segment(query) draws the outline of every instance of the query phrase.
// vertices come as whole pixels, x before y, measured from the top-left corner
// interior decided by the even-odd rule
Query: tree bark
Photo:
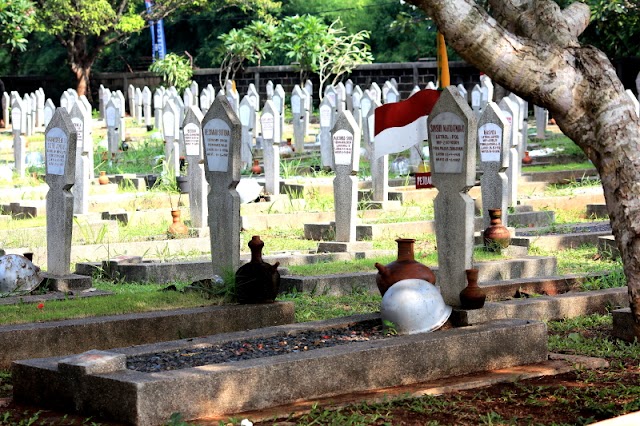
[[[596,167],[600,175],[614,236],[621,254],[628,285],[629,300],[634,320],[634,334],[640,339],[640,121],[611,63],[603,53],[594,47],[580,45],[577,38],[589,23],[589,7],[577,2],[562,10],[552,0],[489,0],[493,18],[472,0],[407,0],[425,11],[436,23],[439,30],[458,54],[501,85],[551,112],[561,130],[581,148]]]

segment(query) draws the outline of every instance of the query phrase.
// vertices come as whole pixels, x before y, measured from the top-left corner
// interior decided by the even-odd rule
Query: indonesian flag
[[[382,105],[375,110],[374,139],[374,154],[373,159],[392,153],[400,152],[410,148],[418,143],[427,139],[427,118],[439,97],[440,91],[427,89],[418,92],[406,100],[399,102]]]

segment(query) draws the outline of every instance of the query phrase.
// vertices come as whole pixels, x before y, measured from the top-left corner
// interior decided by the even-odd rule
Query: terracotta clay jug
[[[110,183],[108,176],[106,176],[106,171],[100,171],[99,178],[98,176],[98,181],[100,185],[105,185]]]
[[[248,245],[251,251],[251,258],[250,262],[243,265],[235,272],[236,290],[237,301],[242,304],[259,303],[273,303],[278,294],[280,283],[280,275],[277,270],[279,262],[272,265],[263,261],[262,256],[262,251],[264,243],[259,236],[253,236]]]
[[[486,299],[486,294],[485,290],[478,286],[478,269],[467,269],[465,271],[468,285],[459,294],[460,297],[461,307],[465,309],[479,309],[483,307]]]
[[[181,210],[172,210],[171,213],[172,219],[172,223],[168,229],[168,233],[172,235],[187,235],[189,231],[187,226],[181,221]]]
[[[262,168],[259,164],[259,160],[255,159],[254,161],[253,159],[253,165],[251,168],[251,172],[254,174],[261,174],[262,172]]]
[[[533,158],[530,156],[529,151],[525,151],[524,155],[522,159],[522,164],[527,165],[531,164],[533,162]]]
[[[385,293],[392,285],[401,280],[414,278],[425,280],[435,285],[436,279],[435,275],[430,268],[414,259],[414,239],[408,239],[400,238],[396,240],[398,247],[398,259],[385,266],[379,263],[375,263],[375,267],[379,270],[375,280],[380,292],[383,297]]]
[[[509,230],[502,224],[502,210],[498,208],[499,209],[487,209],[491,220],[490,222],[490,226],[484,230],[483,234],[484,246],[489,251],[498,252],[502,249],[506,248],[510,245],[511,237]]]

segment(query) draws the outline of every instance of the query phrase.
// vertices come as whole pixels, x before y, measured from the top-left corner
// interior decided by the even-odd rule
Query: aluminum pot
[[[23,256],[15,254],[9,254],[0,257],[0,294],[17,294],[30,292],[39,286],[43,278],[40,275],[40,268],[32,263],[30,260]]]
[[[452,312],[451,306],[446,305],[437,287],[427,281],[419,279],[406,279],[397,282],[387,290],[382,299],[381,316],[383,320],[391,322],[399,334],[413,334],[433,331],[445,324]]]

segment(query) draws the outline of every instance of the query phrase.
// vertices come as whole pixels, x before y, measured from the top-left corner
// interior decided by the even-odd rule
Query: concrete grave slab
[[[65,374],[61,358],[30,360],[13,363],[14,398],[19,401],[78,410],[86,413],[97,412],[119,420],[143,426],[163,424],[173,412],[179,411],[187,418],[238,412],[289,403],[302,398],[321,397],[424,381],[498,368],[544,361],[547,357],[547,338],[545,324],[538,322],[515,320],[504,320],[474,326],[351,344],[271,357],[155,373],[146,373],[130,370],[119,370],[98,374],[75,374],[73,387],[68,385],[70,377]],[[339,326],[338,320],[291,326],[283,326],[246,333],[153,346],[120,349],[110,351],[116,361],[119,354],[132,355],[188,346],[208,345],[216,342],[286,333],[304,329],[323,329]],[[473,357],[463,356],[470,344],[475,348]],[[290,380],[291,377],[307,377],[307,380]],[[339,319],[344,322],[357,318]]]

